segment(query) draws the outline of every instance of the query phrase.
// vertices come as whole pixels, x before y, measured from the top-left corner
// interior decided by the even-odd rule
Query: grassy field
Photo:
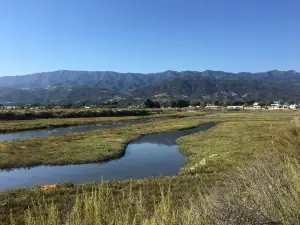
[[[90,124],[103,123],[115,123],[135,121],[142,120],[149,120],[159,118],[168,118],[177,117],[190,116],[203,115],[210,112],[200,111],[201,110],[195,111],[184,111],[166,110],[158,113],[149,113],[152,115],[139,116],[107,117],[98,117],[76,118],[53,118],[43,119],[21,120],[0,120],[0,133],[14,132],[21,131],[40,129],[56,128],[69,126]]]
[[[156,122],[150,125],[137,125],[126,128],[112,129],[109,133],[101,131],[92,132],[87,136],[80,134],[61,137],[25,140],[24,141],[10,142],[0,150],[0,154],[8,154],[9,160],[5,165],[13,165],[18,163],[18,158],[13,159],[10,155],[12,151],[18,152],[25,150],[30,154],[32,148],[37,145],[38,153],[51,160],[47,154],[64,157],[64,152],[70,152],[67,148],[68,144],[74,149],[88,147],[100,150],[96,155],[100,156],[101,146],[109,146],[113,149],[120,151],[128,141],[144,134],[187,128],[203,123],[213,121],[219,122],[217,126],[204,132],[183,137],[178,140],[180,151],[187,155],[186,165],[181,171],[179,176],[128,181],[77,185],[65,184],[44,192],[38,188],[13,190],[0,193],[0,223],[10,224],[10,208],[13,215],[11,220],[19,224],[162,224],[299,224],[300,211],[298,206],[300,202],[300,169],[297,159],[300,143],[300,125],[291,127],[299,116],[299,112],[220,112],[203,117],[172,119],[165,121],[160,128]],[[85,157],[81,151],[74,152],[71,157]],[[96,138],[101,140],[102,145],[92,141]],[[50,163],[39,159],[37,162],[44,164]],[[55,149],[55,141],[58,146],[63,148]],[[5,158],[1,155],[2,166]],[[116,142],[111,143],[112,137]],[[24,215],[24,210],[29,209]],[[87,154],[95,154],[94,151]]]

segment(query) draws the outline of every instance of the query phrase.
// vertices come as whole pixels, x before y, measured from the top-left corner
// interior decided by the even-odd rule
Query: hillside
[[[175,78],[180,75],[176,72],[169,72],[149,74],[127,73],[121,73],[105,71],[103,72],[75,71],[66,71],[59,71],[39,73],[27,75],[19,76],[12,76],[0,77],[0,87],[23,88],[40,88],[52,86],[66,86],[70,85],[75,86],[87,86],[91,87],[104,88],[116,91],[128,91],[156,83]]]
[[[8,76],[0,77],[0,87],[19,88],[44,88],[50,86],[66,86],[70,85],[75,86],[84,86],[102,88],[120,92],[126,92],[159,83],[172,80],[176,78],[183,78],[189,76],[193,76],[211,78],[223,80],[241,80],[245,81],[252,80],[286,82],[300,82],[300,73],[291,70],[287,71],[281,71],[275,70],[258,73],[250,73],[246,72],[240,73],[234,73],[219,71],[210,71],[210,70],[202,72],[192,71],[184,71],[180,72],[174,71],[168,71],[157,73],[150,73],[146,74],[138,73],[122,73],[106,71],[99,72],[85,71],[77,71],[61,70],[59,71],[47,72],[18,76]]]
[[[227,98],[232,100],[245,99],[277,100],[280,99],[300,100],[300,83],[287,83],[271,81],[247,80],[228,80],[212,79],[194,76],[191,77],[179,78],[170,81],[145,87],[132,92],[132,96],[135,97],[150,98],[163,100],[168,99],[176,98],[199,99],[210,97],[217,99],[225,99]]]
[[[56,103],[63,103],[85,101],[89,101],[98,103],[102,103],[106,101],[123,101],[131,99],[129,96],[122,93],[115,92],[110,90],[100,88],[78,87],[52,87],[50,88],[26,89],[4,88],[0,88],[0,104],[13,103],[15,104],[20,103],[47,103],[51,102]]]

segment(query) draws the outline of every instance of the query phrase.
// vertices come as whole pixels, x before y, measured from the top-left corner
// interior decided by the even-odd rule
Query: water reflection
[[[184,156],[178,150],[178,146],[175,141],[180,137],[208,129],[216,124],[208,123],[193,129],[188,130],[162,133],[144,136],[138,140],[132,142],[127,146],[125,155],[121,158],[104,163],[94,163],[78,165],[54,166],[39,166],[32,168],[25,168],[1,171],[0,174],[0,190],[2,191],[8,188],[15,188],[32,187],[38,184],[41,185],[48,184],[69,182],[78,183],[90,182],[94,181],[96,182],[101,181],[102,176],[104,180],[119,180],[141,178],[156,176],[168,176],[177,175],[180,168],[184,167]]]

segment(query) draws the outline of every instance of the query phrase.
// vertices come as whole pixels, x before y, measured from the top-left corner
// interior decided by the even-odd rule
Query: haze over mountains
[[[300,73],[292,70],[286,71],[281,71],[275,70],[258,73],[251,73],[247,72],[239,73],[234,73],[219,71],[206,71],[202,72],[192,71],[168,71],[157,73],[141,74],[143,73],[121,73],[105,71],[103,72],[75,71],[61,70],[62,71],[45,72],[19,76],[10,76],[0,77],[0,103],[20,103],[43,102],[64,102],[85,101],[104,102],[109,100],[124,101],[130,101],[136,99],[155,98],[153,99],[163,100],[175,98],[180,99],[198,99],[209,98],[222,99],[226,98],[235,100],[240,99],[271,100],[284,99],[296,100],[300,99]]]

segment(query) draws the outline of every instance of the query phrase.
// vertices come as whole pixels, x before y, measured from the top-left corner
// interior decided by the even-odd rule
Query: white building
[[[288,108],[293,109],[299,109],[300,107],[300,105],[294,104],[288,106],[290,107]]]
[[[227,109],[244,109],[244,106],[238,106],[230,105],[232,106],[227,106]]]
[[[281,107],[280,103],[279,102],[275,102],[272,104],[271,105],[269,108],[270,109],[280,109]]]
[[[206,104],[205,109],[222,109],[223,107],[222,106],[214,105],[207,105]]]
[[[258,102],[255,102],[253,105],[253,109],[261,109],[261,107]]]
[[[14,106],[4,106],[5,109],[16,109],[18,107]]]
[[[282,104],[282,109],[289,109],[289,105],[285,104],[283,106]]]

